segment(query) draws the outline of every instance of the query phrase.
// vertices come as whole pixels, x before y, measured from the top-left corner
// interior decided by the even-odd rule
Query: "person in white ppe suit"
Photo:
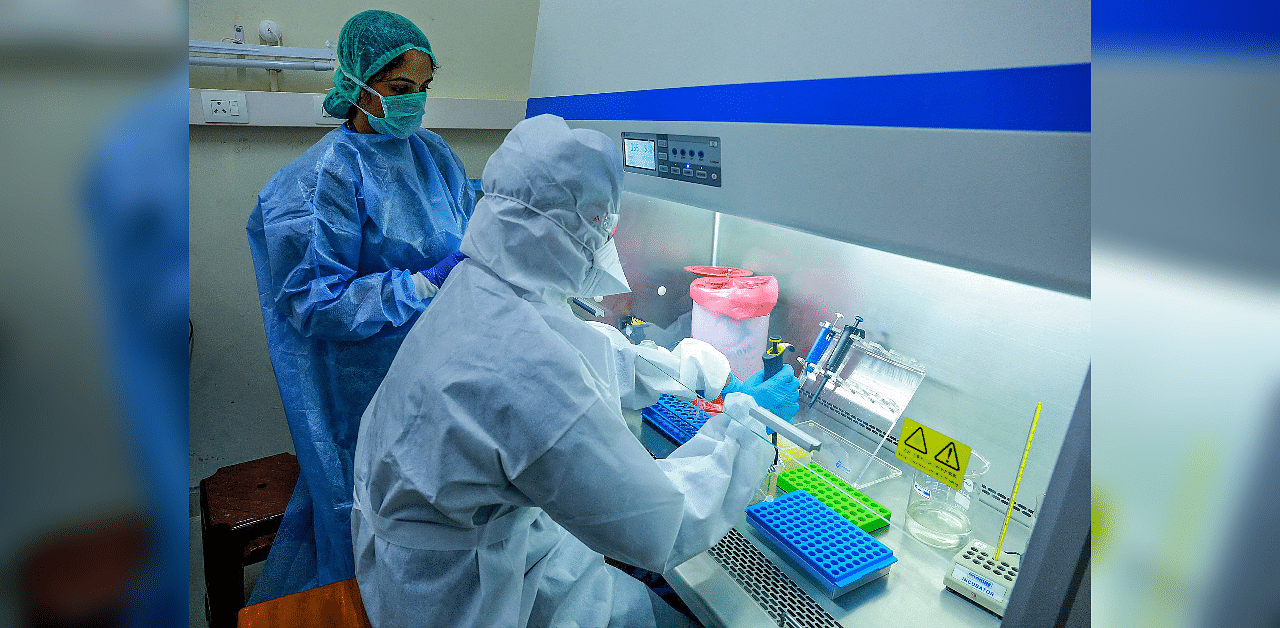
[[[367,615],[375,627],[667,626],[690,623],[638,581],[605,564],[602,555],[660,574],[709,548],[726,534],[762,481],[774,456],[760,425],[719,414],[665,460],[653,460],[625,425],[620,399],[636,408],[656,401],[659,392],[687,392],[672,376],[714,398],[728,377],[728,361],[704,343],[690,339],[673,351],[631,345],[614,329],[582,322],[568,309],[567,297],[627,291],[611,235],[617,220],[622,171],[619,153],[608,137],[593,130],[570,130],[561,118],[544,114],[518,123],[485,166],[483,191],[460,247],[466,255],[438,292],[433,310],[411,329],[362,419],[356,451],[352,523],[357,578]]]

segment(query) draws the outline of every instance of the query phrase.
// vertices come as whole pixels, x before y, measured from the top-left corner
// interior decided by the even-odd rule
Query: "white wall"
[[[1086,62],[1090,57],[1090,4],[1088,0],[951,2],[943,0],[915,0],[886,3],[873,0],[807,0],[800,2],[775,2],[767,0],[713,0],[691,3],[674,0],[652,0],[645,2],[602,2],[598,0],[546,0],[541,5],[531,95],[537,97],[704,85],[967,70]]]
[[[430,96],[470,98],[523,99],[527,97],[536,21],[539,7],[538,0],[482,0],[463,2],[389,0],[373,5],[323,0],[208,0],[190,3],[190,40],[219,41],[232,36],[234,24],[244,24],[246,44],[263,44],[258,35],[258,22],[269,18],[281,26],[284,46],[323,48],[327,40],[336,43],[342,25],[353,15],[369,7],[392,11],[408,17],[426,33],[441,67],[431,89]],[[266,70],[195,67],[191,68],[191,87],[266,91],[270,85]],[[332,72],[281,72],[279,82],[280,91],[325,92],[333,86]]]

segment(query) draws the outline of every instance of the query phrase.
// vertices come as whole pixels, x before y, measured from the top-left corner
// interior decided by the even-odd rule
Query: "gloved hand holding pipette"
[[[749,394],[760,407],[768,410],[783,419],[790,421],[799,411],[798,397],[799,381],[791,366],[785,366],[768,379],[764,379],[764,371],[758,371],[744,382],[731,375],[730,380],[723,390],[727,400],[729,394],[736,392]]]

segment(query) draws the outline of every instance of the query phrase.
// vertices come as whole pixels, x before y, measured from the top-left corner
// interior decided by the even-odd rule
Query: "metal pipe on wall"
[[[225,54],[280,58],[294,60],[312,60],[329,61],[335,59],[335,52],[330,48],[308,48],[265,45],[255,45],[189,40],[189,53],[198,54]]]
[[[331,62],[323,61],[290,61],[259,59],[247,59],[193,56],[189,56],[189,65],[196,66],[235,67],[274,70],[332,71],[334,67]]]

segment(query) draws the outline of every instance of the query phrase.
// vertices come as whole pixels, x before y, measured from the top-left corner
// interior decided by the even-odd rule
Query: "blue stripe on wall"
[[[697,121],[1002,130],[1090,132],[1090,64],[1066,65],[919,74],[822,79],[674,88],[528,99],[527,117],[549,112],[571,120]]]
[[[1095,50],[1170,52],[1186,51],[1260,53],[1273,55],[1280,51],[1280,4],[1256,0],[1218,0],[1212,3],[1201,0],[1127,0],[1123,2],[1104,1],[1092,4],[1091,21],[1092,25],[1091,42]]]

